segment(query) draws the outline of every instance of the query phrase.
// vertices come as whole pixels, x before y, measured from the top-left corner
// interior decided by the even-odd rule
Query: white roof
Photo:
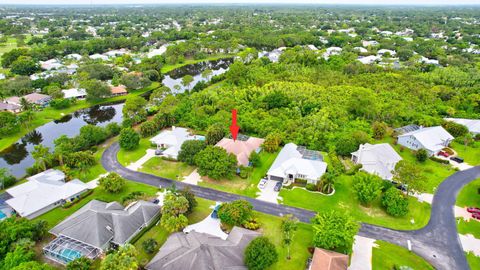
[[[68,59],[74,59],[79,60],[83,57],[79,54],[69,54],[64,57]]]
[[[74,98],[86,96],[86,90],[84,89],[71,88],[71,89],[62,90],[63,94],[64,94],[64,98]]]
[[[99,54],[92,54],[94,55],[90,55],[89,58],[92,59],[96,60],[97,59],[108,60],[108,56],[103,55]]]
[[[446,131],[442,126],[438,126],[423,128],[407,133],[397,136],[399,137],[412,136],[416,138],[416,140],[420,142],[423,146],[426,149],[434,152],[443,149],[446,141],[455,139],[454,137]]]
[[[368,51],[366,48],[362,47],[354,47],[354,50],[359,52],[362,53],[367,53]]]
[[[389,167],[394,167],[395,164],[402,159],[398,153],[387,143],[376,144],[374,145],[366,143],[367,144],[360,145],[358,150],[351,155],[357,157],[357,163],[362,164],[362,169],[372,174],[376,174],[383,179],[391,179],[393,176]]]
[[[5,202],[9,205],[22,216],[28,216],[38,211],[59,201],[67,199],[74,195],[82,192],[88,189],[88,186],[84,183],[77,179],[65,183],[59,176],[64,176],[63,172],[56,170],[49,170],[40,174],[30,177],[27,182],[9,189],[5,191],[13,197]]]
[[[396,51],[392,50],[385,49],[382,49],[378,50],[377,54],[380,55],[382,55],[388,52],[391,56],[395,56],[396,55]]]
[[[371,64],[377,61],[378,59],[379,61],[379,57],[374,55],[369,55],[371,56],[359,57],[357,60],[364,64]]]
[[[158,55],[162,55],[166,52],[167,48],[170,45],[168,44],[164,44],[166,45],[162,45],[160,48],[152,50],[148,53],[147,52],[147,57],[150,58]]]
[[[187,140],[194,140],[203,138],[203,136],[194,135],[190,135],[189,131],[185,128],[179,127],[172,127],[172,130],[165,130],[160,133],[154,137],[149,140],[156,145],[162,145],[162,144],[167,146],[167,148],[164,152],[164,154],[174,156],[176,157],[181,148],[181,145]]]
[[[454,118],[445,118],[445,120],[453,122],[466,126],[470,132],[476,134],[480,134],[480,119],[472,119]]]
[[[297,150],[298,146],[293,143],[287,143],[282,149],[273,163],[269,170],[267,174],[270,175],[284,178],[289,174],[300,174],[305,175],[307,179],[318,180],[326,171],[327,165],[325,162],[318,160],[305,159],[301,153]]]

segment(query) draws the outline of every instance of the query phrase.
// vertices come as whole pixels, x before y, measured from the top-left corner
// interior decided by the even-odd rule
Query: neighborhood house
[[[307,270],[347,270],[349,262],[349,256],[347,255],[319,248],[315,248],[312,260]]]
[[[53,228],[49,232],[58,237],[44,247],[43,251],[46,257],[62,264],[66,264],[80,257],[86,257],[90,259],[94,259],[111,247],[112,248],[126,244],[144,228],[151,224],[160,213],[160,206],[150,202],[142,201],[138,201],[125,207],[116,202],[107,203],[96,200],[93,200]]]
[[[47,106],[49,103],[51,99],[51,97],[47,95],[36,93],[32,93],[24,96],[23,97],[28,103],[37,105],[43,107]],[[7,104],[12,104],[20,106],[22,106],[21,101],[21,97],[14,96],[9,98],[5,100]]]
[[[254,137],[250,137],[243,135],[239,135],[236,141],[228,138],[224,138],[218,142],[215,146],[220,147],[224,149],[229,153],[233,154],[237,157],[237,161],[239,166],[249,166],[249,158],[251,153],[255,151],[256,153],[260,152],[264,139]]]
[[[145,268],[149,270],[216,270],[233,269],[240,270],[247,269],[244,263],[244,250],[251,241],[260,235],[259,233],[238,227],[234,227],[225,241],[220,238],[212,235],[193,231],[187,234],[179,232],[175,233],[170,236],[157,254]]]
[[[117,86],[111,86],[110,91],[112,96],[119,96],[128,94],[128,93],[125,86],[121,85]]]
[[[453,122],[466,126],[470,132],[474,135],[480,134],[480,119],[472,119],[452,118],[445,118],[445,120]]]
[[[191,135],[189,131],[185,128],[172,126],[172,130],[165,130],[160,133],[154,137],[150,139],[151,143],[157,146],[157,149],[163,150],[162,154],[170,158],[177,159],[180,150],[183,143],[188,140],[205,140],[205,136],[195,135]]]
[[[6,111],[10,112],[15,113],[21,112],[21,106],[14,104],[10,104],[2,102],[0,102],[0,111]]]
[[[406,133],[402,134],[398,136],[398,144],[399,144],[413,150],[425,149],[430,156],[434,155],[444,148],[449,146],[454,137],[446,131],[443,127],[439,126],[434,127],[420,128],[416,130]]]
[[[62,90],[63,94],[64,94],[64,98],[72,98],[81,99],[85,98],[87,94],[85,89],[82,89],[72,88],[70,89]]]
[[[88,190],[88,186],[84,183],[77,179],[65,182],[65,174],[61,171],[53,169],[50,169],[26,179],[29,181],[11,188],[5,191],[13,197],[9,199],[5,202],[16,211],[21,216],[30,219],[34,218],[78,197],[84,192]]]
[[[352,161],[356,164],[362,164],[362,170],[367,172],[373,174],[377,175],[383,179],[387,180],[391,180],[393,177],[392,171],[394,171],[396,164],[402,159],[398,153],[387,143],[376,144],[374,145],[366,143],[367,144],[360,145],[358,150],[352,153]]]
[[[299,180],[305,180],[311,184],[316,184],[320,178],[326,171],[327,167],[327,163],[323,162],[323,157],[319,152],[306,149],[305,147],[299,146],[293,143],[287,143],[280,152],[267,173],[268,179],[271,180],[282,181],[285,185]]]

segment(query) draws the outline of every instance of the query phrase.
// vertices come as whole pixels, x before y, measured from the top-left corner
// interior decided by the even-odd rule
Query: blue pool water
[[[82,254],[79,252],[75,250],[69,249],[64,249],[60,252],[63,257],[68,258],[69,261],[72,261],[78,258],[82,257]]]
[[[0,212],[0,220],[2,220],[6,218],[7,217],[6,214],[1,211]]]

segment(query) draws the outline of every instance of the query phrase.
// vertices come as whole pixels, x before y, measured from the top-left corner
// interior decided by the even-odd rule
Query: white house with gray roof
[[[327,163],[323,162],[323,157],[319,152],[306,149],[305,147],[299,146],[293,143],[288,143],[283,147],[267,173],[268,179],[271,180],[281,181],[285,183],[292,182],[299,179],[307,180],[307,183],[316,184],[320,178],[326,171],[327,167]]]
[[[193,135],[185,128],[178,127],[172,126],[171,130],[164,130],[154,137],[150,139],[150,142],[156,145],[158,150],[159,149],[163,150],[162,154],[167,157],[177,159],[180,150],[183,143],[188,140],[205,140],[204,136],[197,135]]]
[[[449,121],[466,126],[470,132],[474,135],[480,134],[480,119],[474,119],[454,118],[445,118],[446,121]]]
[[[453,136],[446,131],[443,127],[439,126],[435,126],[433,127],[419,128],[419,129],[399,135],[398,138],[398,144],[399,144],[408,148],[416,151],[420,149],[425,149],[428,153],[431,157],[436,154],[441,150],[446,147],[448,147],[454,138]]]
[[[144,228],[151,224],[160,213],[160,206],[151,202],[143,201],[138,201],[133,203],[126,207],[116,202],[107,203],[96,200],[92,200],[76,212],[50,230],[49,232],[58,237],[48,244],[43,250],[44,254],[49,258],[60,263],[65,264],[79,257],[85,257],[94,259],[111,247],[121,246],[127,243],[134,237]]]
[[[72,180],[68,182],[65,181],[65,175],[62,171],[51,169],[27,178],[27,182],[8,189],[5,191],[13,197],[9,199],[5,202],[15,210],[18,215],[30,219],[37,217],[61,205],[78,197],[84,192],[88,190],[88,186],[84,183],[77,179]]]
[[[393,172],[397,163],[402,159],[400,156],[388,143],[374,144],[374,145],[367,143],[360,145],[357,151],[352,153],[352,161],[356,164],[362,164],[362,170],[368,172],[368,173],[377,175],[383,179],[387,180],[391,180],[393,177],[392,171]]]

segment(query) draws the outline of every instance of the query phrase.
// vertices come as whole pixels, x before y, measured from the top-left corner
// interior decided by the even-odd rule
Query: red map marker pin
[[[238,110],[234,109],[232,111],[232,125],[230,127],[231,134],[234,141],[236,141],[238,133],[240,128],[237,124],[237,111]]]

